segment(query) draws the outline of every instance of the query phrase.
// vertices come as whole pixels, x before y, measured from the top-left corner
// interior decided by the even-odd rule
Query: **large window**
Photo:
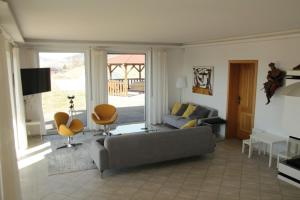
[[[86,124],[86,111],[85,76],[84,53],[61,53],[43,52],[39,52],[39,63],[41,68],[50,67],[51,69],[51,92],[47,92],[42,94],[42,103],[44,118],[46,125],[46,129],[49,133],[49,131],[55,128],[53,121],[53,117],[56,112],[65,112],[69,113],[70,109],[68,96],[75,96],[74,103],[74,110],[75,108],[74,116],[82,120]]]

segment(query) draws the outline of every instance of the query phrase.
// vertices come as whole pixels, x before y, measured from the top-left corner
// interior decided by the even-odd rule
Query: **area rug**
[[[48,162],[48,175],[52,175],[73,172],[80,171],[84,170],[95,169],[96,167],[91,158],[88,151],[88,148],[91,141],[97,139],[92,133],[85,133],[84,135],[80,134],[75,136],[73,140],[76,143],[82,143],[82,145],[77,146],[73,148],[55,149],[58,147],[63,146],[67,139],[61,136],[57,135],[43,136],[44,142],[50,142],[52,151],[50,154],[46,155]]]

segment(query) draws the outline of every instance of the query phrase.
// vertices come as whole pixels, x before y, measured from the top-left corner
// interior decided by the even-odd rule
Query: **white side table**
[[[26,125],[27,135],[32,136],[37,135],[41,135],[41,125],[40,121],[29,121],[25,123],[27,124]]]
[[[267,144],[269,147],[269,167],[273,166],[272,165],[273,147],[274,144],[279,143],[286,142],[286,139],[282,137],[272,134],[266,132],[262,132],[262,133],[255,134],[251,134],[250,137],[249,154],[249,156],[247,157],[251,158],[253,149],[253,141],[260,142]]]
[[[252,150],[254,149],[254,145],[256,145],[258,150],[258,154],[260,155],[260,152],[263,151],[265,156],[266,151],[263,144],[260,143],[253,140],[252,141]],[[245,139],[244,141],[243,139],[242,146],[242,153],[246,152],[245,151],[245,146],[248,145],[250,151],[250,139]]]

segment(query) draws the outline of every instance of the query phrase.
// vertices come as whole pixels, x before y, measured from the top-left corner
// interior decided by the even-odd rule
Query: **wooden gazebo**
[[[132,90],[140,92],[144,92],[144,78],[142,78],[142,73],[145,68],[145,55],[141,54],[115,54],[117,55],[112,55],[108,57],[108,71],[109,77],[108,87],[109,95],[116,96],[127,96],[128,92],[128,90]],[[112,75],[113,73],[117,68],[121,68],[124,72],[124,78],[122,79],[113,79]],[[128,78],[129,73],[133,70],[135,70],[139,73],[137,78]]]

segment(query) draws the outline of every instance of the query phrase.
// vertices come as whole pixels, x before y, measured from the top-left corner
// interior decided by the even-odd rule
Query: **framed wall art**
[[[192,91],[194,93],[213,96],[213,82],[214,78],[213,73],[213,66],[194,66],[193,69],[194,81]]]

